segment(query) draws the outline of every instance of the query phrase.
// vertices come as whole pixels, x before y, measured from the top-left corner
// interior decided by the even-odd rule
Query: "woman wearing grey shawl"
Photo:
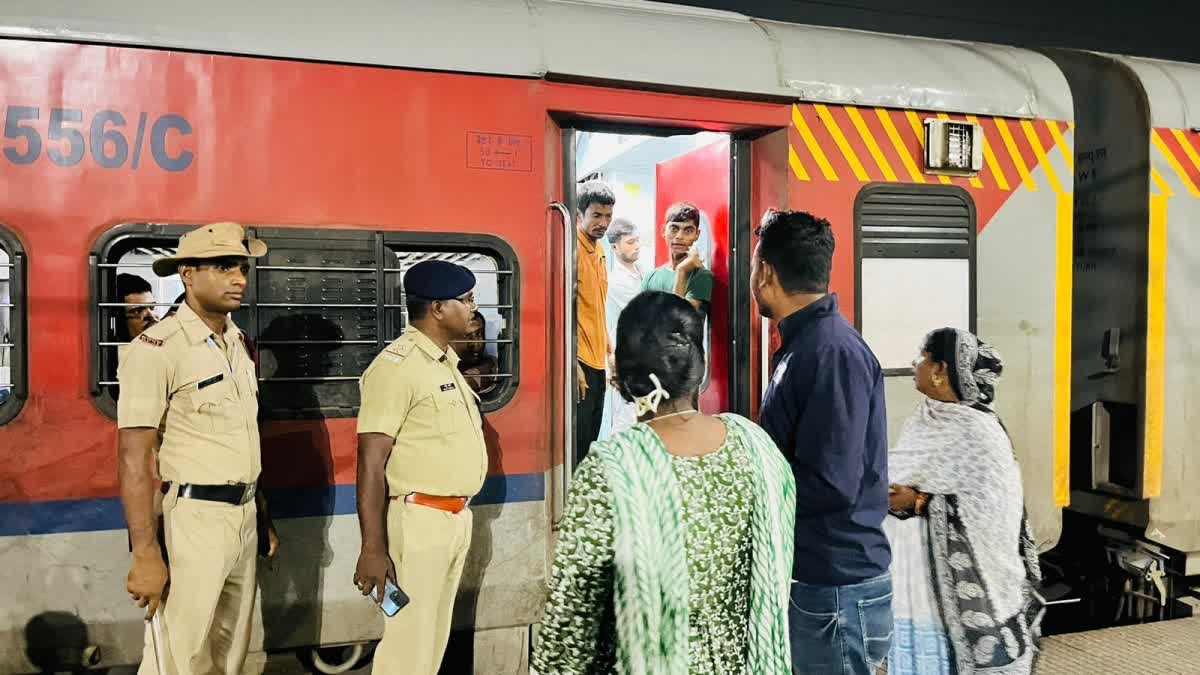
[[[889,476],[892,484],[891,513],[884,526],[892,543],[895,629],[889,660],[890,675],[919,675],[987,673],[1025,675],[1032,671],[1043,603],[1035,590],[1041,575],[1024,513],[1021,477],[1010,439],[991,407],[1002,366],[998,353],[967,331],[945,328],[929,333],[915,367],[916,388],[925,396],[889,454]]]

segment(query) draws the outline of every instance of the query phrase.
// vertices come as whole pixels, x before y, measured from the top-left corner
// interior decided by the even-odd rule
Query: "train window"
[[[26,399],[26,359],[25,355],[26,335],[25,325],[26,315],[24,276],[24,252],[18,240],[4,228],[0,228],[0,425],[14,419]]]
[[[874,184],[862,188],[855,202],[856,322],[866,341],[872,347],[887,375],[911,374],[915,351],[926,332],[939,326],[975,329],[975,266],[976,234],[975,207],[968,193],[957,186]]]
[[[234,316],[235,323],[246,333],[255,352],[259,372],[261,409],[265,417],[279,419],[353,417],[359,406],[358,378],[379,351],[404,330],[402,276],[407,266],[427,257],[449,259],[475,269],[480,284],[475,293],[484,315],[488,341],[470,353],[483,362],[471,379],[480,386],[483,410],[495,410],[511,397],[516,363],[516,326],[512,320],[517,288],[515,256],[502,241],[489,237],[386,233],[372,231],[286,228],[253,228],[250,234],[268,242],[267,256],[251,262],[249,283],[243,306]],[[158,280],[149,269],[152,259],[171,253],[178,237],[188,227],[122,226],[107,236],[94,260],[95,348],[93,391],[102,410],[113,415],[118,394],[115,373],[124,345],[143,328],[168,313],[183,290],[177,276]]]
[[[401,282],[405,271],[422,260],[439,259],[451,261],[471,269],[476,277],[474,296],[482,322],[480,330],[468,339],[456,342],[453,346],[460,355],[460,366],[472,387],[477,390],[484,412],[497,409],[510,399],[515,392],[519,370],[518,335],[519,283],[516,259],[510,248],[499,240],[491,237],[468,237],[464,245],[452,246],[443,238],[417,237],[411,234],[387,233],[387,248],[393,257],[385,271],[388,276],[397,278],[388,285],[396,290],[396,301],[387,303],[386,326],[389,340],[400,333],[407,321]]]

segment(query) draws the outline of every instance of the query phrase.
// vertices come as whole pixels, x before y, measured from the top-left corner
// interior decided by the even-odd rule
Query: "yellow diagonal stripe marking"
[[[886,133],[891,141],[905,168],[914,182],[925,183],[924,177],[911,156],[894,124],[888,111],[882,108],[875,108],[876,113]]]
[[[789,142],[789,163],[797,178],[804,181],[809,181],[810,178],[794,148],[793,148]]]
[[[1073,174],[1073,159],[1070,148],[1057,126],[1057,122],[1050,120],[1046,120],[1046,124],[1056,145],[1060,150],[1065,160],[1069,171]]]
[[[850,166],[857,179],[863,182],[870,181],[869,176],[853,151],[847,140],[826,106],[822,104],[814,104],[815,110]]]
[[[908,110],[906,116],[915,133],[922,148],[925,147],[924,127],[920,119],[914,111]],[[943,184],[951,184],[950,179],[944,175],[938,175],[939,181]]]
[[[1005,119],[997,117],[995,120],[1005,146],[1013,161],[1022,180],[1023,186],[1031,191],[1036,191],[1037,187],[1009,130]]]
[[[897,177],[862,116],[857,107],[847,106],[846,110],[851,120],[886,180],[893,182],[897,181]]]
[[[1164,196],[1169,197],[1174,195],[1173,191],[1158,170],[1154,167],[1151,167],[1151,173],[1152,179],[1159,189],[1159,193]]]
[[[971,186],[977,189],[982,189],[982,183],[977,176],[972,176],[968,178]],[[947,120],[951,119],[948,114],[944,113],[939,113],[938,116],[940,119]]]
[[[1171,129],[1172,133],[1175,137],[1182,148],[1185,154],[1194,166],[1200,170],[1200,156],[1187,139],[1183,131],[1179,129]]]
[[[1194,197],[1200,197],[1200,191],[1174,155],[1162,140],[1157,130],[1152,130],[1152,139],[1154,144],[1164,156],[1170,166],[1178,175],[1190,194]]]
[[[1053,167],[1050,162],[1042,145],[1033,124],[1028,120],[1021,120],[1020,124],[1039,162],[1039,165],[1044,167],[1049,181],[1052,188],[1057,195],[1063,192],[1062,186]]]
[[[1011,190],[1006,176],[1003,172],[994,152],[987,141],[986,133],[983,137],[983,145],[984,158],[995,181],[1000,189],[1006,191]],[[978,119],[973,115],[968,115],[967,119],[974,123],[979,123]]]
[[[793,106],[793,122],[826,180],[837,181],[837,176],[800,111],[798,106]]]

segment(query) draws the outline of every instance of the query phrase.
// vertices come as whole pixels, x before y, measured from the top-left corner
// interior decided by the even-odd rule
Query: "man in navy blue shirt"
[[[837,297],[827,293],[835,241],[828,222],[803,212],[770,210],[763,217],[752,262],[751,285],[762,316],[777,321],[783,344],[773,357],[773,375],[763,399],[760,422],[793,466],[797,495],[790,632],[794,673],[873,675],[888,652],[892,630],[890,548],[882,527],[888,506],[886,415],[881,365],[860,335],[839,313]]]

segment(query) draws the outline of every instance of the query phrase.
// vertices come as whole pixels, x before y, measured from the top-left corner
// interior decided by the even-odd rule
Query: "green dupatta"
[[[680,492],[671,464],[671,458],[654,431],[642,423],[594,446],[589,451],[600,459],[613,494],[615,615],[618,633],[617,668],[624,675],[685,675],[688,671],[689,587],[685,526],[677,516],[681,513]],[[790,467],[765,431],[739,415],[723,414],[731,441],[745,445],[758,486],[752,511],[752,559],[747,672],[766,675],[790,673],[791,665],[787,618],[791,576],[795,511],[795,484]]]

